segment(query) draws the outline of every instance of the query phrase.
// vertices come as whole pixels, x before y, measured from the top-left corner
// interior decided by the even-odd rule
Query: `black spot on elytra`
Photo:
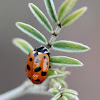
[[[52,66],[49,66],[49,70],[51,67]]]
[[[30,58],[30,61],[32,61],[32,58]]]
[[[46,72],[42,72],[41,74],[42,76],[46,76],[47,73]]]
[[[35,57],[39,54],[38,53],[39,52],[34,53],[34,57]]]
[[[38,80],[34,80],[38,82],[39,80],[40,82],[40,79],[36,79]]]
[[[42,58],[46,59],[46,56],[45,56]]]
[[[41,61],[38,59],[37,58],[36,63],[39,63]]]
[[[30,72],[30,67],[31,66],[27,65],[27,68]]]
[[[29,76],[28,78],[31,80]]]
[[[46,65],[48,65],[48,62],[46,62]]]
[[[37,72],[41,70],[41,67],[38,67],[33,71]]]

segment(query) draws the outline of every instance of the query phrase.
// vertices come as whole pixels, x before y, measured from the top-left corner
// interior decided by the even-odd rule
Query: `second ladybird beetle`
[[[49,60],[50,54],[48,51],[48,48],[44,46],[40,46],[36,48],[35,49],[35,50],[30,52],[30,53],[27,59],[26,69],[26,73],[29,79],[35,84],[39,84],[43,82],[46,78],[47,77],[48,69],[50,68],[49,64]]]

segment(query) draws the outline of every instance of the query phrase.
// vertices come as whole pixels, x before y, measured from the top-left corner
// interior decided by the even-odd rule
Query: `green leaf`
[[[57,22],[58,20],[55,7],[53,0],[44,0],[46,7],[48,13],[52,21]]]
[[[79,20],[80,15],[81,16],[86,12],[87,8],[88,7],[84,7],[80,9],[79,9],[70,15],[61,23],[62,25],[62,27],[68,26],[75,22],[78,18]]]
[[[70,41],[60,40],[61,41],[57,41],[52,45],[52,49],[59,51],[68,52],[78,52],[76,53],[80,52],[84,52],[89,50],[90,48],[87,46],[80,43]]]
[[[68,88],[68,84],[63,80],[60,79],[59,81],[63,88]]]
[[[50,100],[56,100],[60,98],[61,94],[59,93],[58,93]]]
[[[67,100],[69,99],[65,96],[63,96],[59,99],[63,100]]]
[[[67,97],[68,99],[75,100],[79,100],[79,98],[75,95],[68,93],[63,93],[62,95]]]
[[[61,23],[64,19],[72,9],[76,3],[78,1],[76,0],[66,0],[61,6],[58,12],[58,18]]]
[[[50,57],[50,64],[55,66],[66,67],[72,67],[79,66],[83,66],[83,65],[79,60],[72,58],[64,56],[52,56],[54,57]]]
[[[19,29],[34,39],[43,44],[47,44],[47,41],[43,34],[41,33],[33,27],[32,26],[21,22],[17,22],[16,25]]]
[[[49,21],[42,11],[35,5],[31,3],[29,3],[29,7],[31,11],[33,14],[42,25],[50,32],[54,31],[53,30],[51,25]]]
[[[64,67],[59,70],[62,72],[67,68],[65,67]]]
[[[69,93],[74,95],[78,95],[78,92],[74,90],[70,89],[65,89],[67,90],[63,91],[63,93]]]
[[[56,88],[58,90],[59,85],[61,87],[60,83],[56,80],[54,78],[51,79],[50,86],[51,88]],[[56,85],[58,85],[56,86]],[[57,86],[58,86],[58,87]]]
[[[58,89],[56,88],[51,88],[47,91],[50,93],[54,95],[57,95],[55,94],[59,93]]]
[[[61,89],[61,84],[60,83],[56,81],[56,82],[57,83],[53,84],[53,88],[60,89]]]
[[[50,78],[58,77],[65,76],[67,74],[69,74],[69,72],[65,71],[67,72],[63,72],[56,70],[58,69],[49,69],[48,72],[47,77]]]
[[[28,42],[23,39],[19,38],[15,38],[14,40],[13,38],[13,44],[20,49],[25,53],[28,54],[33,50],[35,49],[28,43]]]

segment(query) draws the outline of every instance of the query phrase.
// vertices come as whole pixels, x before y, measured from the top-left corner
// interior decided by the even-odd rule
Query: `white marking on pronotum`
[[[36,51],[33,52],[36,53]]]
[[[49,53],[45,51],[44,53]]]
[[[38,52],[38,54],[43,54],[40,52]]]

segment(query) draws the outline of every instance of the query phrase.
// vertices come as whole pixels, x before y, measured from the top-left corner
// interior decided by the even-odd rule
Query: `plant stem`
[[[10,100],[21,96],[25,94],[24,90],[24,86],[20,86],[12,90],[0,95],[0,100]]]
[[[0,100],[11,100],[17,98],[26,94],[33,94],[46,95],[50,95],[50,92],[49,94],[47,90],[46,92],[46,86],[45,86],[48,81],[47,79],[44,83],[41,83],[43,84],[36,86],[38,85],[33,85],[33,84],[30,80],[26,80],[23,84],[12,90],[0,95]]]
[[[46,86],[45,86],[48,82],[49,80],[48,79],[40,85],[36,86],[38,85],[34,85],[28,80],[26,80],[23,84],[12,90],[0,95],[0,100],[9,100],[17,98],[26,94],[33,94],[48,95],[52,95],[46,91]],[[52,35],[50,39],[49,44],[52,45],[54,43],[57,38],[57,36],[53,35]],[[58,35],[61,29],[58,25],[55,31],[55,34]]]
[[[57,38],[57,36],[53,35],[52,35],[49,41],[49,44],[52,45],[55,41]],[[58,35],[61,29],[61,27],[57,26],[56,31],[55,29],[55,34]]]

